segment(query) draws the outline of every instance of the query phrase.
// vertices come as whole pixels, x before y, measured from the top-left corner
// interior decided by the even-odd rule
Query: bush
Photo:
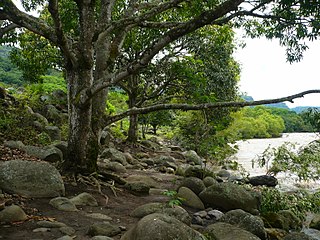
[[[278,190],[274,188],[262,187],[261,190],[262,195],[261,202],[260,213],[274,212],[278,212],[282,210],[290,210],[296,214],[300,219],[304,219],[307,212],[320,213],[320,191],[313,194],[308,193],[304,191],[297,192],[292,194],[282,193]]]

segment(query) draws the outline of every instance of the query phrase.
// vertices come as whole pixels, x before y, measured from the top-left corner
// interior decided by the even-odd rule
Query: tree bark
[[[96,171],[96,157],[92,156],[94,150],[92,149],[93,144],[91,142],[94,135],[91,128],[92,106],[92,101],[87,102],[85,105],[79,104],[81,96],[80,92],[86,85],[90,85],[92,78],[92,72],[90,69],[85,71],[81,69],[66,68],[66,72],[68,81],[68,91],[69,125],[68,154],[63,166],[63,170],[74,172],[88,173]]]
[[[138,139],[138,114],[134,114],[129,116],[129,125],[128,136],[126,140],[128,142],[132,143],[136,143]],[[137,98],[138,92],[137,94],[138,88],[138,76],[132,76],[129,83],[131,86],[130,85],[130,90],[128,94],[129,100],[128,98],[129,104],[128,102],[129,108],[130,109],[136,107]]]

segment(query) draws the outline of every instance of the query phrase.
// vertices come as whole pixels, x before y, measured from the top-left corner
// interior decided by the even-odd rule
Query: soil
[[[104,214],[112,218],[111,223],[123,227],[122,233],[112,238],[116,240],[120,239],[124,232],[137,223],[139,219],[130,216],[131,211],[137,207],[146,203],[153,202],[168,202],[168,197],[160,193],[155,195],[153,194],[145,196],[137,196],[130,193],[121,186],[115,185],[115,195],[111,188],[105,186],[101,186],[101,192],[98,191],[98,187],[87,183],[76,181],[68,177],[64,177],[66,192],[66,197],[70,198],[84,192],[91,193],[97,200],[100,206],[94,207],[87,206],[77,207],[80,210],[76,212],[66,212],[60,211],[52,207],[48,202],[52,199],[42,198],[25,198],[21,196],[5,194],[6,205],[15,204],[21,206],[28,216],[28,220],[4,225],[0,225],[0,240],[41,240],[51,240],[59,238],[65,235],[58,229],[52,228],[46,232],[33,232],[34,229],[39,228],[37,222],[41,220],[57,221],[65,223],[68,226],[74,228],[76,232],[72,237],[77,240],[81,240],[90,239],[91,237],[87,235],[87,231],[90,225],[104,221],[88,217],[84,214],[91,213],[99,213]],[[133,174],[146,175],[153,177],[158,182],[157,189],[165,189],[172,190],[176,189],[178,182],[176,175],[160,173],[152,169],[146,170],[129,170],[121,176],[124,178]],[[24,157],[27,160],[37,160],[26,155],[18,151],[8,153],[8,150],[0,145],[0,161]]]

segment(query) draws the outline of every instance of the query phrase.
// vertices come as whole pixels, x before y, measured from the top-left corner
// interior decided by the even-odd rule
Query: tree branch
[[[40,19],[23,12],[18,9],[12,1],[13,0],[1,0],[3,8],[0,8],[0,20],[8,20],[16,24],[20,27],[24,27],[33,32],[48,39],[49,40],[53,43],[57,45],[57,38],[54,33],[53,29],[46,24],[45,22]]]
[[[20,28],[19,27],[17,24],[13,23],[10,24],[6,26],[1,28],[0,31],[0,38],[1,38],[8,32],[16,28]]]
[[[99,80],[100,83],[95,85],[88,91],[89,93],[87,96],[87,101],[95,94],[105,88],[111,85],[115,85],[119,82],[131,75],[136,73],[146,66],[150,62],[154,56],[160,52],[164,47],[173,42],[181,37],[202,27],[206,25],[212,24],[216,20],[237,9],[237,7],[245,0],[228,0],[218,6],[212,10],[205,11],[205,12],[191,20],[179,26],[170,30],[161,38],[156,41],[148,47],[146,49],[142,55],[125,69],[123,69],[117,73],[112,76],[108,76]],[[110,82],[111,77],[112,81]]]
[[[72,51],[68,42],[68,40],[63,31],[62,26],[61,19],[59,14],[58,5],[58,0],[49,0],[49,4],[48,9],[53,19],[55,28],[55,32],[57,36],[58,43],[62,50],[65,54],[71,61],[75,66],[76,62],[76,58]]]
[[[239,102],[219,102],[213,103],[197,104],[193,105],[189,104],[161,104],[140,108],[133,108],[126,111],[117,115],[108,117],[107,121],[107,125],[120,120],[128,116],[138,114],[145,114],[156,111],[173,109],[186,111],[193,110],[201,110],[221,108],[228,108],[232,107],[236,108],[249,106],[253,106],[284,102],[288,101],[293,103],[293,100],[297,98],[301,98],[308,94],[316,93],[320,93],[320,89],[316,89],[314,90],[309,90],[285,97],[273,99],[261,100],[257,101]]]

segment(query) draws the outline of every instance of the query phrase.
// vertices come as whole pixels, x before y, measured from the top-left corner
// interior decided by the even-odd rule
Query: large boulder
[[[261,218],[252,215],[240,209],[236,209],[238,210],[232,210],[224,214],[220,220],[221,222],[225,222],[236,226],[252,233],[260,238],[260,239],[265,240],[267,239],[267,234],[264,228],[264,224]]]
[[[220,240],[261,240],[257,236],[251,233],[240,228],[227,223],[219,222],[208,226],[205,230],[205,235],[209,237],[209,239]]]
[[[196,177],[188,177],[184,179],[183,180],[180,185],[180,187],[186,187],[192,190],[195,194],[199,194],[201,192],[206,188],[202,180]]]
[[[309,228],[313,228],[319,230],[320,230],[320,214],[315,214],[317,215],[314,215],[311,221],[309,226],[311,227]]]
[[[300,220],[292,211],[288,210],[283,210],[276,213],[274,212],[268,212],[263,214],[262,217],[266,226],[285,230],[287,231],[292,230],[297,230],[301,229],[302,224]]]
[[[36,146],[32,146],[26,145],[23,149],[26,153],[30,155],[41,159],[45,161],[52,162],[61,162],[63,159],[63,154],[61,150],[56,147],[52,146],[40,147]]]
[[[120,151],[114,148],[107,148],[101,153],[100,158],[103,159],[110,159],[108,160],[118,162],[125,166],[126,165],[128,164],[126,160],[125,154]]]
[[[266,175],[261,175],[259,176],[255,176],[251,177],[248,179],[248,183],[252,184],[254,186],[259,186],[266,185],[264,186],[274,187],[278,184],[278,180],[274,176]]]
[[[63,181],[60,174],[56,168],[47,162],[38,161],[9,160],[11,161],[0,162],[0,188],[7,192],[11,193],[15,193],[26,196],[31,197],[53,197],[60,196],[65,194],[65,189]]]
[[[183,205],[196,209],[204,210],[205,208],[203,203],[201,200],[193,191],[186,187],[180,187],[178,193],[178,197],[182,198],[183,200]]]
[[[188,225],[192,224],[191,223],[191,218],[187,211],[183,208],[179,206],[169,207],[168,205],[160,203],[149,203],[142,205],[133,210],[131,214],[130,215],[134,217],[141,218],[154,213],[160,213],[165,214],[171,216],[184,223]]]
[[[202,160],[200,156],[194,151],[192,150],[187,151],[183,152],[183,155],[187,161],[187,162],[192,163],[196,165],[200,165],[202,164]]]
[[[128,231],[122,236],[121,240],[206,240],[206,238],[201,234],[175,218],[164,214],[155,213],[146,216],[139,221],[135,226]]]
[[[45,128],[45,132],[49,135],[51,140],[54,141],[61,141],[61,133],[60,129],[56,126],[46,126]]]
[[[235,184],[227,182],[219,183],[214,184],[207,188],[199,194],[200,199],[206,204],[211,207],[217,207],[222,209],[226,211],[237,209],[242,209],[253,214],[258,214],[259,202],[259,195],[255,192],[246,189],[242,186]]]

